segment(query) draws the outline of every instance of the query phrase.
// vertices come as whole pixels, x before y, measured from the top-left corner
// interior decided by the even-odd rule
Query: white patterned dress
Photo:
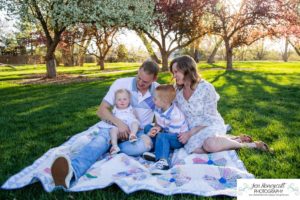
[[[217,135],[226,135],[226,128],[223,119],[217,109],[217,102],[220,98],[212,84],[202,79],[198,84],[195,90],[191,96],[187,101],[183,95],[183,90],[178,90],[176,96],[175,102],[184,114],[188,123],[190,129],[197,126],[206,126],[206,127],[193,135],[187,142],[184,147],[188,153],[192,153],[196,148],[202,147],[204,141],[208,138]]]

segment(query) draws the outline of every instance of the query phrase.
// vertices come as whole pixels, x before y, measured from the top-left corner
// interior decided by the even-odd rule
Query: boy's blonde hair
[[[119,89],[115,91],[115,101],[117,96],[117,95],[122,93],[126,93],[128,96],[130,101],[131,97],[131,95],[130,91],[129,91],[126,89]]]
[[[167,103],[172,103],[176,96],[176,91],[173,85],[169,85],[163,84],[164,85],[158,85],[160,86],[156,87],[156,90],[155,91],[157,95],[160,99],[161,100]]]

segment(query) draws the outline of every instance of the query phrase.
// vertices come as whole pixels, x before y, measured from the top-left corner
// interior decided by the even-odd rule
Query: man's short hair
[[[173,85],[168,85],[165,84],[157,86],[155,91],[157,94],[157,95],[159,98],[167,103],[172,103],[176,96],[176,91]]]
[[[151,60],[145,60],[147,61],[143,62],[139,69],[143,69],[146,73],[151,75],[153,74],[155,78],[157,76],[159,71],[159,67],[157,63]]]

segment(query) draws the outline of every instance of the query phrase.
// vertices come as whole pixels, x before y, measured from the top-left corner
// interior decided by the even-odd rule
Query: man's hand
[[[123,140],[127,140],[129,135],[130,131],[129,127],[123,122],[120,120],[120,121],[117,125],[119,132],[119,139]]]
[[[150,137],[155,137],[157,134],[161,129],[161,127],[157,126],[155,126],[151,128],[148,134]]]
[[[190,137],[191,137],[191,134],[188,130],[187,132],[179,133],[178,135],[178,139],[182,144],[186,144]]]

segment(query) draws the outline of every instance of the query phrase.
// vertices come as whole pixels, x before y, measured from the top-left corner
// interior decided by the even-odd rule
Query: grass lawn
[[[4,183],[8,178],[30,164],[51,148],[58,146],[64,142],[71,136],[84,130],[99,121],[96,115],[96,110],[111,83],[117,78],[133,76],[139,65],[138,63],[112,63],[107,65],[107,70],[99,72],[99,67],[89,63],[83,67],[57,67],[58,74],[78,75],[83,74],[87,77],[98,78],[91,81],[75,82],[60,84],[20,84],[25,79],[30,79],[32,74],[38,75],[45,73],[45,65],[34,66],[30,65],[17,66],[16,70],[6,67],[0,67],[0,167],[0,186]],[[213,65],[199,63],[199,68],[203,78],[212,83],[221,97],[219,104],[219,110],[226,122],[233,127],[232,134],[246,133],[269,144],[275,151],[274,155],[246,149],[240,150],[238,154],[249,172],[254,174],[258,178],[300,178],[300,62],[283,63],[279,62],[235,62],[234,66],[239,70],[227,72],[224,69],[225,63],[221,62]],[[60,190],[50,193],[45,192],[39,182],[21,189],[4,191],[0,190],[0,199],[133,199],[201,199],[201,197],[190,195],[183,195],[165,196],[149,192],[142,191],[127,195],[114,185],[105,189],[78,193],[66,193]],[[159,77],[159,83],[168,83],[171,79],[169,73],[161,73]]]

